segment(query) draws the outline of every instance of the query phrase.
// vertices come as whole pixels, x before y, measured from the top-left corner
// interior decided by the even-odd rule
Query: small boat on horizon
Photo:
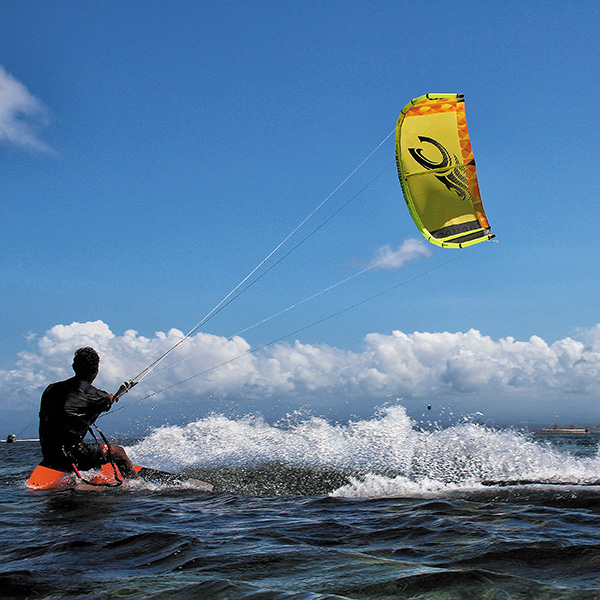
[[[590,433],[589,428],[577,428],[572,425],[567,428],[561,427],[555,425],[551,428],[545,428],[541,429],[536,433],[547,434],[551,433],[560,434],[585,434]]]

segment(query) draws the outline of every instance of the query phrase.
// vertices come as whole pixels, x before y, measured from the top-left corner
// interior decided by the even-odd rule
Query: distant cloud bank
[[[26,87],[11,75],[0,65],[0,142],[7,143],[20,147],[43,152],[53,152],[52,148],[39,137],[39,131],[49,123],[48,111],[44,105],[28,91]]]
[[[432,401],[454,400],[467,410],[492,408],[509,397],[516,410],[539,410],[552,399],[562,402],[575,398],[596,405],[598,397],[598,374],[600,370],[600,325],[578,333],[577,339],[565,338],[550,345],[536,335],[525,341],[517,341],[510,337],[494,340],[476,330],[464,332],[367,334],[363,352],[352,352],[325,345],[279,343],[255,353],[242,337],[229,339],[201,332],[188,339],[161,365],[130,394],[131,399],[153,392],[162,392],[153,397],[153,403],[179,396],[191,400],[209,397],[232,398],[247,401],[250,412],[274,400],[295,399],[306,403],[308,399],[346,398],[367,402],[381,402],[388,398],[405,398],[422,404]],[[102,358],[98,386],[113,392],[123,380],[133,377],[182,338],[184,333],[175,329],[146,338],[131,329],[117,336],[101,321],[55,326],[40,337],[31,336],[32,351],[21,352],[14,369],[0,371],[0,409],[6,411],[17,405],[36,407],[41,392],[48,383],[71,376],[70,366],[74,349],[86,345],[96,347]]]

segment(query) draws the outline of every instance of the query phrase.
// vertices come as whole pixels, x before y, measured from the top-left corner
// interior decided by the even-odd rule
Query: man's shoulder
[[[86,381],[81,381],[80,383],[82,391],[89,397],[98,400],[104,401],[111,398],[110,397],[109,393],[103,390],[98,389],[90,383]]]
[[[72,389],[75,382],[75,378],[69,378],[69,379],[49,384],[43,392],[43,396],[51,395],[62,392],[62,391]]]

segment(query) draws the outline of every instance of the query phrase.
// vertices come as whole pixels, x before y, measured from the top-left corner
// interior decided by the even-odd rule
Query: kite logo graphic
[[[439,162],[434,162],[423,155],[423,148],[409,148],[408,151],[413,158],[419,165],[428,170],[440,170],[434,175],[438,180],[445,185],[447,189],[457,194],[462,201],[470,197],[464,166],[458,166],[461,164],[457,156],[452,154],[439,142],[429,137],[423,136],[417,136],[420,142],[431,144],[440,151],[441,157]]]

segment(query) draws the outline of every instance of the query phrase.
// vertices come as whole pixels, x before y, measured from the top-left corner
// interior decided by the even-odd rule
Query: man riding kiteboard
[[[145,467],[133,465],[122,446],[112,446],[96,426],[104,444],[98,442],[91,427],[102,412],[108,411],[117,400],[137,383],[133,380],[123,383],[114,396],[91,385],[98,373],[99,357],[96,351],[88,346],[75,351],[73,362],[74,377],[49,385],[42,394],[40,410],[39,436],[43,457],[41,464],[36,467],[27,482],[28,488],[36,490],[46,490],[77,486],[118,487],[127,479],[137,478],[158,485],[185,485],[203,492],[213,491],[213,486],[209,483],[181,474],[174,474]],[[95,439],[95,443],[85,443],[84,439],[88,430]]]
[[[75,373],[70,379],[50,384],[42,394],[39,417],[39,436],[43,457],[42,466],[60,471],[77,472],[98,468],[103,464],[114,461],[122,475],[127,478],[137,478],[137,472],[121,446],[102,445],[96,441],[92,443],[84,443],[84,438],[100,414],[110,409],[115,401],[128,389],[125,383],[114,396],[91,385],[98,373],[100,359],[98,354],[92,347],[83,347],[75,352],[72,366]]]

